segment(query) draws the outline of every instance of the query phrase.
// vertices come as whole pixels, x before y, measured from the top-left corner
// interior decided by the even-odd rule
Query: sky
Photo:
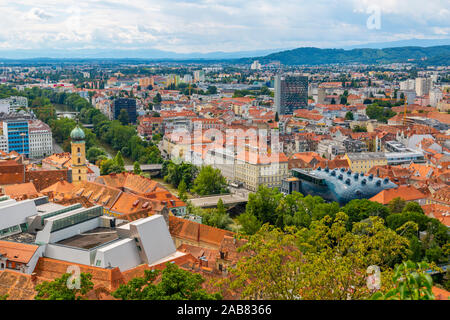
[[[88,0],[69,1],[65,0],[28,0],[16,1],[0,0],[0,50],[35,49],[55,50],[90,49],[155,49],[180,53],[206,52],[229,52],[311,46],[325,48],[337,48],[373,42],[385,42],[409,39],[450,39],[450,0],[275,0]]]

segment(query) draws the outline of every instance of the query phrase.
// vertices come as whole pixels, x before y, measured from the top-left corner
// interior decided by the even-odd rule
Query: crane
[[[407,98],[405,94],[404,99],[404,111],[403,122],[403,126],[406,126],[406,121],[407,105]]]

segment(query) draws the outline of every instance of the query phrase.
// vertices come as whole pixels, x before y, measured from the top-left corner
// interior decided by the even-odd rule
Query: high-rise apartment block
[[[417,96],[422,96],[428,94],[431,88],[432,84],[432,80],[429,78],[416,78],[416,83],[415,88]]]
[[[126,110],[128,114],[130,123],[136,123],[137,118],[136,113],[136,101],[135,99],[123,98],[119,98],[114,100],[113,105],[114,119],[118,119],[119,116],[122,109]]]
[[[308,104],[308,77],[304,76],[294,75],[284,75],[286,76],[276,75],[275,78],[275,108],[279,115],[292,114],[294,110],[304,108],[306,108]]]

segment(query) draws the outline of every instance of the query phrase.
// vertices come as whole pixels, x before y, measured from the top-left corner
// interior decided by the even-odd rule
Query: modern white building
[[[429,93],[429,102],[432,107],[437,107],[438,103],[442,100],[443,96],[443,94],[441,90],[437,88],[433,88],[435,89],[431,89]]]
[[[8,153],[8,140],[6,136],[1,133],[3,132],[0,132],[0,150],[4,152]]]
[[[8,113],[17,112],[18,109],[22,107],[26,109],[28,106],[28,100],[26,97],[18,96],[13,96],[4,99],[0,99],[0,112]]]
[[[400,90],[403,91],[415,90],[415,86],[416,82],[414,79],[408,79],[399,83],[400,87]]]
[[[261,70],[262,66],[261,68],[261,65],[258,60],[255,60],[252,64],[250,68],[252,69],[250,70]]]
[[[430,78],[416,78],[416,83],[415,88],[417,96],[422,96],[428,94],[431,88],[432,82]]]
[[[0,269],[12,269],[31,274],[40,256],[54,259],[103,268],[113,268],[118,267],[122,272],[143,264],[152,265],[173,257],[177,252],[164,217],[160,215],[155,215],[130,222],[104,215],[102,206],[94,206],[86,209],[79,203],[67,206],[49,202],[47,196],[18,202],[7,197],[0,197]],[[11,254],[14,250],[33,251],[27,264],[16,265]],[[1,254],[4,250],[5,256]]]

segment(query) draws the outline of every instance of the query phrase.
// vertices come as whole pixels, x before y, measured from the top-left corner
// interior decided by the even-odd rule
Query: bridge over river
[[[193,205],[198,207],[205,208],[213,208],[217,206],[217,203],[221,198],[223,203],[226,207],[231,207],[239,204],[243,204],[248,202],[248,192],[237,193],[220,195],[215,195],[203,197],[189,199]]]

